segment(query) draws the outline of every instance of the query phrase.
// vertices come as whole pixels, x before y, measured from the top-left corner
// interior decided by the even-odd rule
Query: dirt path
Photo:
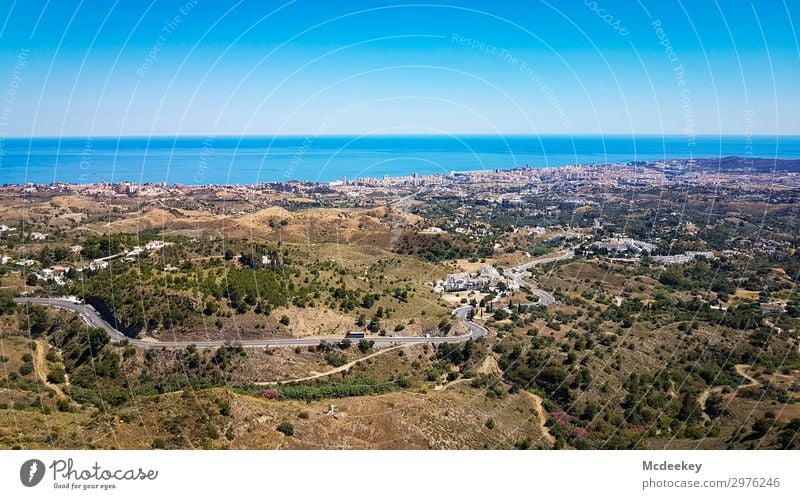
[[[541,397],[526,390],[522,391],[532,400],[539,422],[539,427],[543,437],[551,446],[555,443],[555,438],[550,433],[546,425],[547,417],[546,411],[544,410]]]
[[[35,374],[44,385],[54,391],[59,397],[63,398],[67,397],[65,395],[59,386],[51,383],[47,379],[46,351],[49,349],[49,345],[45,342],[41,340],[36,340],[36,344],[37,346],[33,356],[33,363]]]
[[[735,367],[735,371],[741,376],[748,380],[749,384],[745,385],[741,385],[737,387],[736,391],[743,388],[748,388],[757,387],[761,385],[759,381],[749,375],[747,371],[752,365],[738,364]]]
[[[740,389],[745,388],[751,388],[761,386],[761,382],[749,375],[747,371],[752,367],[751,365],[741,364],[736,364],[735,369],[736,373],[745,378],[749,384],[737,386],[733,392],[727,397],[730,399],[734,398]],[[721,393],[725,387],[711,387],[704,390],[698,397],[697,401],[701,409],[703,419],[706,421],[710,421],[710,417],[706,412],[706,403],[711,394],[717,394]]]
[[[381,349],[369,355],[362,357],[330,370],[304,377],[291,379],[289,380],[261,382],[255,382],[254,385],[267,386],[272,386],[295,382],[307,381],[329,376],[338,373],[346,371],[350,369],[358,363],[365,360],[409,345],[398,345],[387,348]]]
[[[679,395],[676,390],[675,387],[674,381],[670,380],[670,384],[668,389],[667,392],[668,395],[673,398],[677,398]]]
[[[502,378],[503,373],[498,364],[496,359],[490,355],[485,358],[480,366],[476,370],[476,374],[492,374]],[[472,381],[472,378],[463,378],[463,377],[453,381],[444,383],[444,384],[435,386],[433,391],[439,391],[444,390],[450,386],[468,381]]]
[[[701,409],[701,415],[704,421],[708,421],[712,420],[706,411],[706,404],[708,400],[712,393],[717,394],[721,393],[724,387],[715,387],[711,388],[707,388],[699,395],[697,400],[698,404]]]
[[[436,391],[441,391],[446,389],[449,387],[454,385],[463,383],[467,381],[471,381],[473,379],[471,378],[460,378],[453,381],[445,383],[446,384],[438,385],[434,386],[433,390]]]

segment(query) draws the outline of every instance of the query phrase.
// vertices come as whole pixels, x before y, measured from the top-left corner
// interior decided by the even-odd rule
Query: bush
[[[10,293],[6,292],[2,292],[0,295],[0,315],[4,315],[13,313],[15,311],[16,305],[13,301],[13,297]]]
[[[347,363],[347,358],[344,354],[337,352],[327,352],[324,357],[327,363],[334,367],[340,367]]]
[[[230,403],[226,400],[222,400],[218,402],[218,406],[220,415],[225,416],[227,416],[226,417],[231,415],[231,407]]]
[[[283,315],[280,319],[279,321],[282,325],[287,326],[290,324],[290,319],[287,315]]]
[[[47,374],[47,381],[54,384],[62,384],[66,381],[65,377],[65,373],[63,367],[58,366],[54,366]]]
[[[59,398],[56,404],[57,410],[61,412],[73,412],[74,409],[72,404],[69,399],[63,398]]]
[[[287,436],[292,436],[294,433],[294,428],[292,424],[288,422],[282,422],[277,426],[277,430]]]
[[[281,395],[278,391],[271,389],[266,389],[262,391],[261,392],[261,396],[270,400],[279,398]]]
[[[362,354],[366,354],[373,346],[374,345],[374,341],[363,339],[361,339],[358,344],[358,348],[359,350]]]

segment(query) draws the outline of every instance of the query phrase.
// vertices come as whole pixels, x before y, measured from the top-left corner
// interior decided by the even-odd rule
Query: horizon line
[[[380,138],[415,137],[446,138],[495,137],[622,137],[628,138],[645,137],[667,138],[688,137],[685,133],[638,133],[616,132],[605,133],[591,132],[569,133],[526,133],[522,132],[508,133],[480,133],[471,132],[460,134],[412,133],[388,134],[343,133],[325,134],[298,134],[294,133],[280,134],[222,134],[218,135],[206,134],[154,134],[150,135],[138,134],[115,135],[109,134],[87,135],[39,135],[19,136],[15,135],[0,137],[0,143],[7,140],[67,139],[130,139],[137,138],[141,139],[164,138],[176,139],[183,138],[292,138],[337,138],[341,137]],[[724,133],[716,134],[712,133],[696,134],[692,138],[724,138],[728,137],[745,138],[800,138],[800,132],[796,133],[774,134],[768,133],[738,134]]]

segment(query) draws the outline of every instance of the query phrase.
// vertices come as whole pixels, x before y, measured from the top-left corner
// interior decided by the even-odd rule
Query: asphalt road
[[[526,272],[506,271],[504,275],[514,280],[517,286],[521,289],[525,288],[529,290],[531,294],[535,295],[539,298],[537,302],[524,305],[543,306],[547,306],[554,303],[556,301],[554,296],[548,292],[539,288],[534,287],[525,281],[523,277],[530,274]]]
[[[570,249],[561,252],[557,255],[548,257],[535,259],[525,264],[520,265],[504,271],[505,275],[514,280],[517,285],[520,289],[525,288],[535,295],[539,298],[537,302],[525,305],[547,306],[556,302],[555,297],[547,291],[535,287],[524,281],[524,277],[530,275],[527,271],[534,266],[572,258],[575,256],[574,249]]]
[[[529,262],[512,268],[511,270],[517,272],[524,272],[531,268],[531,267],[548,263],[569,259],[575,257],[574,249],[570,247],[570,249],[562,251],[558,254],[554,256],[549,256],[535,259]]]
[[[45,298],[23,297],[13,299],[18,304],[34,304],[57,307],[77,312],[82,319],[89,325],[102,328],[107,332],[113,341],[120,341],[127,340],[130,344],[144,348],[156,348],[183,349],[192,344],[201,349],[217,348],[225,344],[228,340],[192,341],[147,341],[126,336],[103,319],[94,308],[89,305],[62,298]],[[488,333],[486,328],[467,319],[471,306],[464,306],[454,310],[453,315],[463,321],[470,332],[461,336],[403,337],[366,336],[366,338],[378,345],[455,343],[479,338]],[[315,338],[302,338],[243,340],[234,342],[245,347],[253,347],[302,346],[317,345],[322,341],[335,342],[345,338]]]

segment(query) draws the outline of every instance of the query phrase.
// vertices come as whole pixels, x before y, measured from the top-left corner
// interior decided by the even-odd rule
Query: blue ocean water
[[[37,138],[29,139],[9,138],[0,142],[0,184],[46,183],[59,182],[75,183],[118,182],[126,181],[176,184],[243,184],[292,180],[327,181],[365,177],[401,176],[417,173],[421,175],[471,170],[559,166],[583,163],[605,163],[679,158],[739,156],[790,159],[800,159],[800,136],[698,136],[691,144],[686,136],[512,136],[351,136],[209,137]]]

